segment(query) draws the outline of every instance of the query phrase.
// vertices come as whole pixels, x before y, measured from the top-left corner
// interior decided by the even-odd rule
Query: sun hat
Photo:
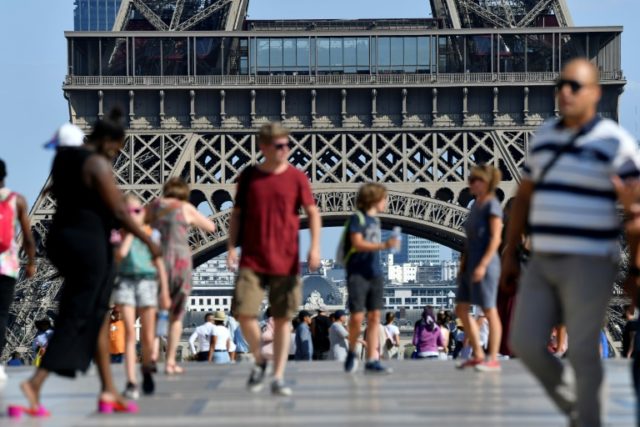
[[[225,321],[226,319],[226,315],[224,312],[220,311],[216,311],[214,315],[214,321]]]
[[[76,147],[80,146],[84,143],[85,135],[83,131],[76,125],[69,123],[65,123],[58,129],[50,140],[43,146],[48,149],[52,149],[62,147]]]

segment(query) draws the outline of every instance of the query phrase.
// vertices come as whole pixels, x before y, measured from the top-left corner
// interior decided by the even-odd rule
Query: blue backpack
[[[351,217],[345,222],[339,243],[337,248],[335,260],[336,264],[341,266],[346,267],[349,260],[352,255],[358,251],[352,247],[351,242],[349,230],[351,221]],[[356,213],[360,226],[364,226],[366,222],[365,216],[359,209]]]

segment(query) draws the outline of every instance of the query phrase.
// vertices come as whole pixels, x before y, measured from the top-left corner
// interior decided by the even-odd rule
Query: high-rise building
[[[111,31],[113,27],[122,0],[75,0],[74,19],[74,31]]]
[[[414,236],[409,235],[407,239],[408,248],[407,257],[409,263],[436,264],[440,264],[440,245],[434,242]]]

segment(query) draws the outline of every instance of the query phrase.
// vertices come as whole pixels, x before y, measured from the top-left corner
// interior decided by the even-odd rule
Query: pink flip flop
[[[17,405],[10,405],[8,408],[8,416],[11,418],[20,418],[24,414],[36,418],[40,418],[49,417],[50,413],[43,405],[39,405],[35,410],[28,407]]]
[[[135,413],[139,412],[139,407],[134,401],[130,401],[125,404],[120,403],[115,401],[106,401],[100,400],[98,403],[98,412],[102,414],[121,413]]]

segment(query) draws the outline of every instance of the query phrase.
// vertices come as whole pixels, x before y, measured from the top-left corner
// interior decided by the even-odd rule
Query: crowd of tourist
[[[298,237],[301,211],[306,213],[311,240],[307,261],[311,272],[320,266],[320,217],[307,176],[289,163],[289,132],[276,122],[262,127],[256,139],[264,161],[246,168],[239,179],[227,237],[227,266],[237,274],[231,313],[208,313],[188,340],[193,360],[222,364],[250,360],[247,389],[255,394],[263,389],[270,371],[270,392],[278,397],[294,394],[285,377],[287,361],[333,360],[339,362],[346,373],[356,373],[362,360],[364,374],[385,375],[392,373],[388,360],[404,357],[419,360],[458,358],[457,368],[496,373],[501,371],[501,356],[518,356],[573,426],[601,426],[602,358],[610,351],[602,325],[617,270],[619,225],[616,201],[623,207],[631,264],[626,288],[635,305],[640,264],[640,180],[640,154],[636,141],[616,124],[596,115],[601,92],[598,71],[587,59],[566,63],[556,87],[560,118],[546,122],[533,137],[519,188],[505,215],[495,194],[502,177],[496,165],[482,164],[470,168],[468,186],[475,199],[464,227],[467,237],[459,271],[455,314],[425,306],[405,347],[393,313],[386,313],[383,325],[383,276],[379,252],[399,246],[396,235],[382,242],[380,215],[387,210],[388,190],[380,183],[365,183],[358,191],[353,215],[346,221],[338,252],[347,273],[348,311],[299,311],[301,291]],[[217,227],[189,203],[190,187],[180,178],[167,179],[161,196],[150,201],[119,191],[110,164],[124,145],[125,133],[118,109],[97,121],[86,139],[79,129],[66,124],[49,145],[56,147],[49,190],[57,204],[47,239],[47,257],[65,279],[54,333],[50,324],[41,324],[34,348],[39,360],[33,375],[20,386],[29,405],[11,405],[9,415],[48,416],[39,396],[50,373],[74,378],[94,361],[99,375],[98,412],[137,412],[138,385],[135,321],[140,318],[142,392],[154,394],[161,336],[166,338],[166,375],[183,374],[176,357],[186,304],[191,291],[192,264],[188,236],[190,227],[213,233]],[[8,310],[20,268],[15,229],[21,227],[26,278],[36,274],[35,247],[24,198],[5,187],[6,165],[0,162],[0,354],[3,349]],[[633,369],[636,390],[640,392],[640,364],[633,305],[627,306],[622,355],[635,358]],[[111,363],[124,361],[127,382],[121,394],[112,379]],[[263,319],[259,319],[266,290],[269,304]],[[565,375],[568,363],[576,374],[572,379]],[[20,357],[14,353],[10,363],[20,365]],[[0,380],[7,377],[0,366]]]

